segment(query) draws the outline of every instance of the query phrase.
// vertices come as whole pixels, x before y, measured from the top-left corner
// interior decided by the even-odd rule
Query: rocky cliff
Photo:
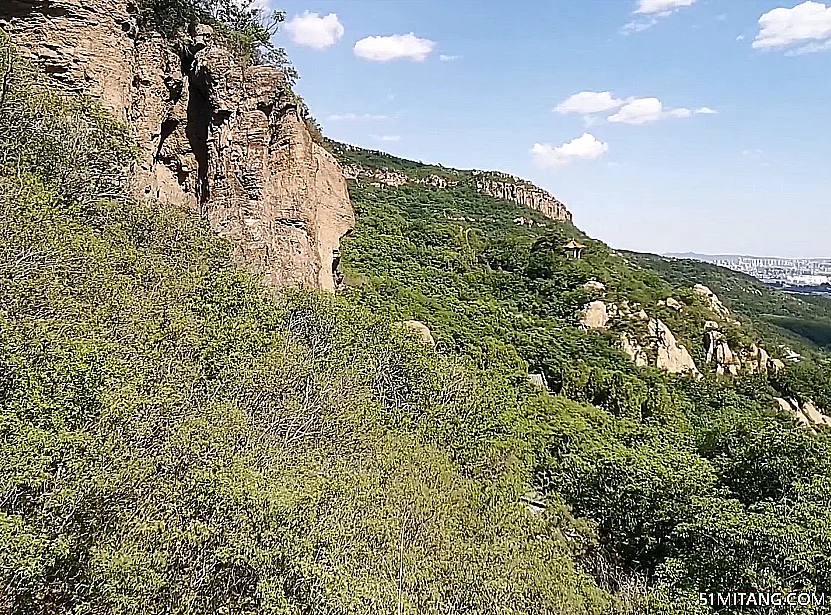
[[[238,255],[248,261],[272,285],[334,289],[340,241],[355,224],[341,167],[324,148],[312,141],[293,94],[280,71],[268,66],[248,66],[240,61],[211,29],[202,25],[174,43],[160,37],[139,32],[136,20],[137,6],[129,0],[3,0],[0,4],[0,27],[7,31],[20,50],[70,93],[88,93],[118,118],[133,125],[141,154],[134,176],[138,192],[149,197],[185,204],[204,214],[215,231],[235,242]]]
[[[437,174],[430,174],[418,177],[413,177],[404,172],[385,168],[370,168],[360,165],[352,164],[345,166],[345,174],[348,179],[359,180],[396,187],[411,183],[426,185],[441,189],[462,184],[472,184],[476,191],[482,194],[514,203],[538,212],[551,219],[572,222],[572,214],[561,201],[546,191],[522,179],[502,173],[477,171],[471,172],[462,172],[454,171],[452,176],[447,177]],[[341,146],[349,150],[350,146]]]
[[[507,174],[490,172],[477,173],[476,182],[477,190],[481,193],[497,198],[513,202],[539,212],[547,217],[555,220],[572,221],[572,214],[561,201],[548,192],[524,180]]]

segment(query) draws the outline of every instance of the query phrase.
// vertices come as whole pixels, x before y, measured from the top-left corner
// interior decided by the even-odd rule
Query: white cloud
[[[685,108],[677,108],[665,111],[665,116],[669,117],[673,117],[682,119],[686,119],[692,116],[693,112],[689,109]]]
[[[381,137],[380,135],[380,140],[384,142],[396,142],[401,140],[401,136],[399,135],[382,135]]]
[[[354,47],[354,52],[358,57],[368,60],[382,62],[398,59],[409,59],[413,61],[424,61],[436,46],[436,42],[426,39],[417,37],[413,32],[405,35],[379,36],[367,37],[358,41]]]
[[[459,59],[459,55],[450,55],[440,54],[439,59],[443,62],[450,62],[455,61]]]
[[[665,108],[663,103],[660,99],[652,97],[646,98],[633,98],[621,99],[616,97],[610,92],[597,92],[585,91],[571,96],[557,106],[554,111],[561,114],[576,114],[581,115],[585,126],[590,127],[602,119],[595,115],[607,111],[618,110],[606,119],[613,123],[643,124],[669,118],[676,118],[685,119],[695,115],[717,114],[717,111],[707,107],[700,107],[693,110],[685,107],[675,108]]]
[[[645,21],[632,21],[626,24],[622,28],[622,33],[627,35],[640,33],[658,24],[659,20],[653,17]]]
[[[326,117],[328,121],[360,121],[364,120],[373,121],[380,121],[389,119],[389,116],[385,115],[378,115],[366,113],[362,114],[348,113],[342,114],[332,114]]]
[[[745,40],[745,36],[742,34],[741,34],[736,37],[736,41],[741,41]]]
[[[692,6],[697,0],[639,0],[639,6],[634,12],[640,14],[659,14]]]
[[[688,108],[665,108],[663,103],[659,98],[649,97],[650,98],[631,99],[614,114],[606,119],[612,123],[620,123],[640,125],[670,118],[685,119],[689,118],[696,114],[714,114],[718,112],[708,107],[701,107],[693,111]]]
[[[615,98],[610,92],[597,92],[585,91],[573,95],[558,105],[554,110],[556,113],[567,114],[574,113],[576,114],[585,115],[607,111],[618,108],[623,105],[626,101]]]
[[[647,16],[647,19],[637,20],[633,20],[623,26],[621,32],[626,35],[642,32],[658,24],[660,20],[669,16],[680,9],[692,6],[697,0],[639,0],[638,6],[634,14]]]
[[[343,37],[344,29],[336,14],[332,13],[322,17],[317,13],[306,11],[302,16],[297,15],[286,24],[285,28],[294,42],[300,45],[322,50],[332,46]]]
[[[618,112],[607,118],[609,122],[616,123],[639,124],[643,124],[660,120],[664,117],[663,103],[656,97],[636,99],[626,104],[620,108]]]
[[[759,149],[755,149],[751,150],[747,149],[741,152],[743,156],[755,160],[759,160],[763,154],[763,150]]]
[[[813,42],[802,48],[804,53],[828,50],[831,38],[831,7],[819,2],[807,1],[792,8],[776,8],[762,15],[758,21],[760,29],[752,45],[755,49],[770,49],[781,48],[800,43]]]
[[[586,133],[580,137],[556,147],[548,144],[535,143],[530,151],[535,164],[543,168],[547,168],[565,165],[575,159],[596,159],[606,154],[609,150],[608,144],[597,139],[593,135]]]

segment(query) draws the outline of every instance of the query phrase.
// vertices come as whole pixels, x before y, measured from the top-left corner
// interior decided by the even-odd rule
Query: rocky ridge
[[[491,172],[473,171],[471,175],[475,189],[482,194],[517,204],[540,213],[553,220],[572,222],[572,214],[561,201],[546,191],[522,179],[506,174]],[[410,183],[432,186],[438,188],[444,188],[470,182],[469,178],[461,174],[458,180],[433,173],[422,177],[412,177],[405,173],[390,169],[376,169],[353,164],[345,166],[344,173],[347,179],[367,181],[379,185],[386,185],[397,187]]]
[[[354,217],[341,168],[332,155],[314,141],[306,127],[296,100],[281,71],[269,66],[249,66],[236,57],[227,44],[208,27],[197,27],[174,43],[163,38],[139,32],[136,17],[138,6],[129,0],[5,0],[0,7],[0,27],[8,33],[20,50],[66,91],[93,96],[118,119],[133,125],[141,157],[134,174],[136,192],[147,197],[183,204],[203,214],[215,231],[233,241],[237,256],[248,262],[270,285],[335,289],[340,239],[354,227]]]

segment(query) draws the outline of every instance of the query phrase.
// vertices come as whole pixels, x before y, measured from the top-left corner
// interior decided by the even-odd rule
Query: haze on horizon
[[[277,42],[286,46],[301,75],[298,88],[329,137],[405,157],[454,167],[499,170],[523,176],[558,196],[573,212],[577,226],[617,248],[657,253],[682,252],[810,257],[828,255],[831,140],[831,115],[826,112],[831,93],[831,5],[813,1],[775,0],[628,0],[616,3],[605,0],[532,0],[509,4],[492,0],[288,0],[271,2],[288,15]]]

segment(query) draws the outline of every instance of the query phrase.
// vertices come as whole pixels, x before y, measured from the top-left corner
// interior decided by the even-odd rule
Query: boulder
[[[403,323],[404,326],[414,332],[425,345],[435,348],[436,346],[436,342],[428,326],[420,321],[414,320],[408,320]]]
[[[677,300],[669,296],[667,299],[659,301],[657,305],[668,307],[680,313],[683,311],[683,305]]]
[[[741,363],[732,350],[722,332],[716,329],[711,329],[705,333],[706,362],[716,364],[716,373],[719,375],[729,375],[734,376],[738,375]]]
[[[587,291],[605,292],[606,288],[604,284],[598,281],[594,280],[590,280],[583,284],[582,288]]]
[[[656,367],[665,371],[678,374],[692,374],[700,379],[701,375],[690,353],[683,345],[678,342],[669,327],[658,318],[649,321],[649,335],[654,341],[657,350]]]
[[[753,373],[766,373],[772,368],[770,356],[765,349],[755,344],[752,344],[749,349],[745,361],[745,365],[748,372]]]
[[[580,325],[585,329],[593,330],[604,329],[608,326],[609,318],[606,304],[603,301],[597,300],[588,304],[581,313],[580,320]]]

